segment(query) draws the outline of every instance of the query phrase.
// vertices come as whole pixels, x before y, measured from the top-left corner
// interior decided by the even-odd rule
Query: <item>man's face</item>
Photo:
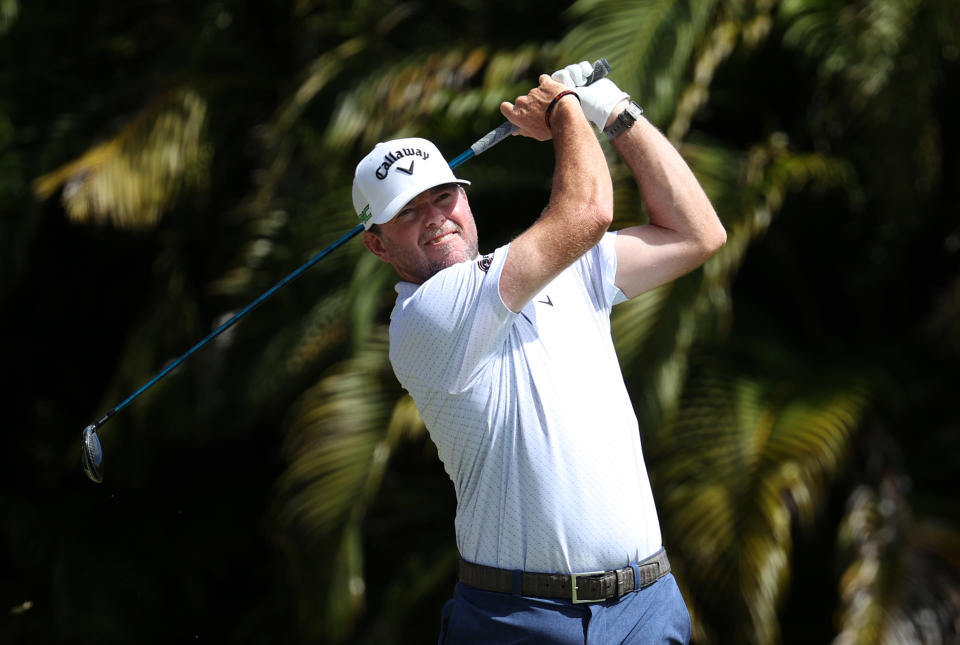
[[[365,246],[382,260],[391,264],[403,279],[416,284],[422,283],[441,270],[458,263],[474,259],[479,254],[476,225],[465,193],[458,184],[446,184],[425,191],[406,204],[391,221],[378,226],[379,231],[365,231],[363,238]]]

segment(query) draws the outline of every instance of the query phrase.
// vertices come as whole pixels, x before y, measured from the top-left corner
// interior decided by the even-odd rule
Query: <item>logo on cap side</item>
[[[429,158],[429,154],[418,148],[404,148],[387,154],[384,158],[384,162],[379,165],[375,172],[376,177],[381,180],[386,179],[391,166],[399,160],[405,157],[419,157],[425,160]],[[402,169],[408,174],[412,174],[413,167],[411,163],[410,169]]]
[[[372,216],[370,212],[370,206],[368,203],[358,215],[361,223],[365,224]]]

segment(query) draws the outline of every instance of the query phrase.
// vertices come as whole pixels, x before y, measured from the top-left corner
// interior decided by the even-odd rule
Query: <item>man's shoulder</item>
[[[395,289],[398,295],[398,301],[418,300],[455,295],[451,290],[458,285],[473,285],[484,279],[494,265],[495,251],[448,267],[440,271],[424,282],[419,284],[403,281],[396,284]]]
[[[392,316],[392,322],[398,322],[401,318],[425,316],[433,318],[438,316],[445,317],[466,306],[476,298],[484,279],[489,271],[492,263],[493,254],[489,254],[445,268],[421,284],[406,282],[400,282],[395,285],[397,297]]]

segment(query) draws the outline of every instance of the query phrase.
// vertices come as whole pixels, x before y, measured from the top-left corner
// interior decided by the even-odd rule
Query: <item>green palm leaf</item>
[[[706,33],[720,3],[716,0],[697,1],[687,0],[632,0],[628,2],[613,0],[580,0],[569,8],[570,18],[579,22],[563,40],[560,47],[566,60],[592,60],[602,56],[607,58],[615,71],[618,84],[640,101],[650,119],[656,123],[665,123],[672,113],[682,86],[682,78],[688,72],[695,53]]]
[[[782,135],[773,135],[769,141],[743,153],[705,141],[686,144],[682,150],[711,199],[728,232],[728,243],[698,271],[616,307],[612,319],[612,328],[623,370],[628,383],[635,384],[635,405],[645,434],[659,432],[662,417],[675,411],[683,386],[689,352],[696,342],[714,338],[727,327],[730,308],[729,287],[752,241],[766,231],[788,192],[806,187],[819,191],[831,186],[849,187],[853,180],[848,164],[825,156],[791,153]]]
[[[358,143],[366,150],[385,138],[421,135],[428,123],[434,125],[429,130],[459,128],[479,117],[485,122],[498,112],[500,103],[527,89],[535,74],[529,70],[536,63],[543,65],[543,54],[550,51],[533,44],[513,50],[492,53],[484,48],[447,51],[425,55],[414,55],[377,70],[341,99],[327,129],[325,145],[335,150]],[[439,142],[443,140],[436,135],[431,135]]]
[[[656,495],[661,504],[672,511],[662,518],[664,540],[678,560],[678,576],[705,640],[774,643],[779,640],[777,610],[788,580],[792,522],[808,526],[849,446],[867,402],[867,389],[846,378],[819,382],[808,375],[787,377],[746,375],[708,363],[693,370],[677,413],[668,421],[668,429],[649,446]]]
[[[853,92],[860,106],[873,97],[885,86],[896,65],[897,58],[911,33],[915,16],[923,4],[920,0],[873,0],[853,4],[839,0],[785,0],[781,5],[781,16],[788,26],[784,36],[784,43],[804,50],[811,59],[820,61],[819,70],[824,78],[839,77],[847,81],[841,86]]]
[[[422,433],[423,427],[412,401],[403,395],[395,381],[387,357],[388,345],[385,330],[379,330],[355,356],[334,368],[314,387],[303,396],[294,413],[285,445],[291,464],[278,482],[279,521],[284,530],[295,535],[286,539],[289,549],[301,555],[294,560],[301,563],[309,551],[335,544],[335,557],[309,556],[329,568],[329,590],[322,619],[303,617],[307,631],[338,639],[346,638],[363,603],[364,594],[360,524],[371,501],[377,492],[391,452],[402,438]]]
[[[182,188],[205,184],[210,152],[203,138],[207,102],[195,91],[183,89],[171,92],[152,102],[111,140],[93,148],[76,160],[35,180],[34,189],[39,199],[46,199],[63,186],[61,199],[68,216],[77,222],[110,223],[121,228],[142,228],[154,225]]]

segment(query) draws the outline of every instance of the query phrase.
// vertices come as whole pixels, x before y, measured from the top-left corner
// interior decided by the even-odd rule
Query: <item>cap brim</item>
[[[379,215],[371,218],[371,224],[384,224],[392,220],[401,209],[416,196],[425,191],[444,184],[455,183],[465,185],[471,185],[470,181],[455,178],[451,180],[445,178],[444,180],[425,186],[417,186],[401,193],[394,198],[383,210]]]

